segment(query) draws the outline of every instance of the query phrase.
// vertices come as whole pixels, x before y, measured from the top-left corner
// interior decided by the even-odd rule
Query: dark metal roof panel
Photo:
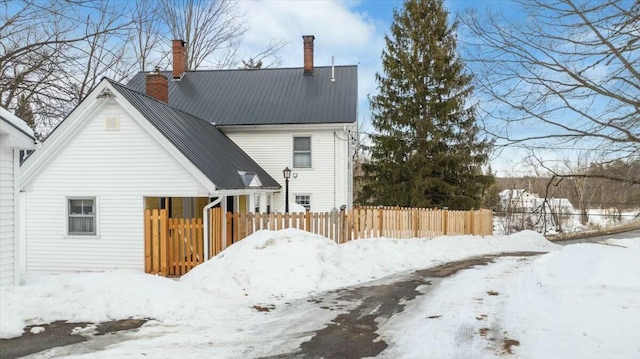
[[[313,76],[304,76],[302,68],[258,69],[187,71],[180,81],[169,81],[169,102],[171,106],[218,125],[308,124],[335,123],[355,123],[357,115],[357,66],[335,66],[335,81],[331,81],[331,67],[315,67]],[[132,78],[128,85],[137,91],[144,92],[146,72],[140,72]],[[169,71],[164,75],[169,76]]]
[[[177,110],[162,102],[115,82],[110,81],[114,88],[123,96],[204,174],[221,190],[238,189],[243,189],[247,188],[239,171],[253,172],[257,174],[262,184],[261,188],[280,188],[279,183],[275,180],[238,146],[214,125],[182,111]]]

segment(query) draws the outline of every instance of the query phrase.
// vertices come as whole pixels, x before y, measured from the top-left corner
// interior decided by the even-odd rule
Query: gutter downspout
[[[204,261],[209,260],[209,248],[210,226],[208,213],[209,209],[210,209],[221,202],[223,197],[219,196],[216,200],[206,205],[203,210],[204,234]]]

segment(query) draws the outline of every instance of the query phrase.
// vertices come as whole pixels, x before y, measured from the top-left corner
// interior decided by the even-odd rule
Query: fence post
[[[234,227],[232,226],[233,214],[232,212],[226,212],[226,237],[225,242],[226,242],[224,247],[225,249],[232,245],[232,232],[234,231]]]
[[[384,226],[384,211],[382,206],[379,206],[377,212],[379,228],[378,229],[378,233],[379,233],[377,237],[382,237],[384,236],[383,232]]]
[[[346,230],[347,226],[346,215],[346,211],[345,207],[341,207],[340,210],[339,222],[340,228],[338,237],[339,237],[337,242],[338,244],[347,242],[346,241]]]
[[[164,230],[161,224],[160,220],[163,213],[166,213],[166,210],[159,210],[161,211],[154,210],[153,213],[156,220],[153,231],[153,248],[152,252],[153,258],[153,266],[152,273],[156,274],[160,273],[161,264],[160,259],[160,232]]]
[[[418,209],[413,208],[411,212],[412,214],[412,219],[411,217],[412,223],[413,237],[417,238],[419,237],[418,232]]]
[[[309,209],[308,208],[305,212],[305,226],[304,230],[310,232],[312,232],[311,227],[311,213]]]
[[[443,208],[442,212],[443,224],[443,234],[446,235],[448,234],[448,210],[447,208]]]
[[[145,222],[145,273],[150,273],[151,271],[151,209],[146,209],[144,214]]]
[[[160,211],[160,271],[160,275],[167,277],[167,271],[168,263],[167,252],[169,248],[169,238],[168,234],[169,230],[169,224],[167,223],[169,220],[168,216],[166,209],[164,212]]]

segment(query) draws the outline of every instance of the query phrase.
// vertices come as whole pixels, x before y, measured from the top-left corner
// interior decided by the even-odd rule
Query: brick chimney
[[[309,76],[313,75],[314,66],[313,61],[314,63],[314,39],[315,39],[314,35],[303,35],[304,59],[304,75],[309,75]]]
[[[186,54],[185,41],[178,39],[172,41],[173,66],[173,79],[180,79],[183,75],[187,69],[186,64]]]
[[[168,79],[163,75],[159,72],[159,68],[157,68],[152,72],[146,75],[146,93],[147,95],[163,102],[168,103]]]

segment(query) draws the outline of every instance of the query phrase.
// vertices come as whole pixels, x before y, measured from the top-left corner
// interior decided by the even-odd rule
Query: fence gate
[[[145,213],[145,272],[167,276],[178,276],[184,274],[204,261],[203,223],[201,218],[168,218],[167,210],[147,209]]]

